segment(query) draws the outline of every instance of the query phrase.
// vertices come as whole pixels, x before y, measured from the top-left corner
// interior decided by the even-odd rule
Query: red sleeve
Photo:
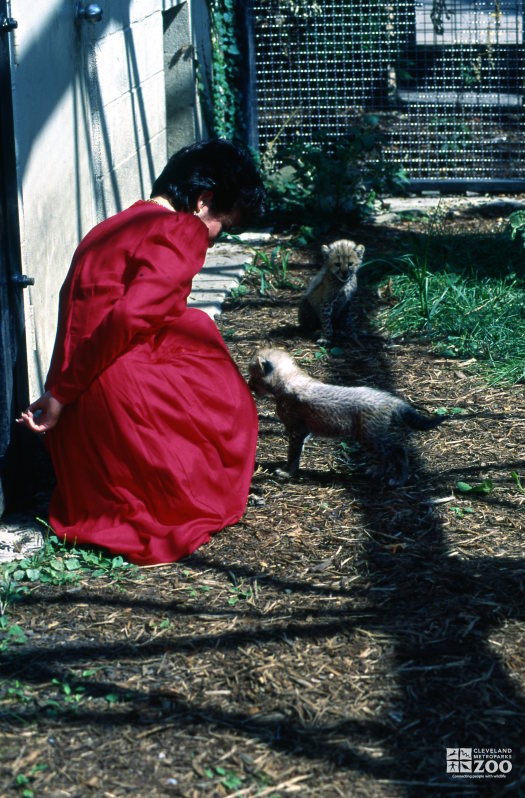
[[[177,240],[173,241],[162,229],[154,231],[139,244],[132,257],[135,274],[122,296],[112,306],[100,323],[90,334],[79,341],[68,363],[46,387],[58,401],[64,404],[70,403],[89,386],[91,382],[123,352],[128,348],[135,336],[153,331],[185,311],[187,298],[190,292],[192,279],[203,265],[208,244],[206,229],[189,224],[184,230],[177,231]]]

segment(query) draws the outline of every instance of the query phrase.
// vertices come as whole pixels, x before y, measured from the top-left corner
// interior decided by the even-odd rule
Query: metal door
[[[12,431],[15,412],[26,403],[28,398],[22,290],[26,280],[21,274],[20,247],[17,196],[17,187],[10,66],[10,44],[11,33],[17,22],[8,16],[6,0],[0,0],[0,475],[4,475],[5,462]],[[4,491],[0,482],[0,516],[4,509]]]
[[[0,232],[0,471],[9,506],[18,509],[30,484],[39,490],[35,438],[13,423],[17,413],[41,393],[54,340],[59,289],[78,241],[95,221],[92,121],[89,92],[85,82],[87,40],[86,27],[91,27],[82,15],[84,3],[62,0],[36,4],[31,0],[0,0],[0,167],[1,171]]]

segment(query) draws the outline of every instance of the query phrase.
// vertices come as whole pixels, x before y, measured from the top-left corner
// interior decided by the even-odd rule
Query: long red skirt
[[[257,414],[249,388],[235,365],[213,321],[204,312],[189,308],[173,325],[150,338],[136,342],[99,375],[75,401],[65,407],[58,425],[46,437],[58,482],[51,501],[49,519],[57,535],[66,541],[100,546],[137,564],[171,563],[192,552],[210,539],[210,534],[237,522],[244,512],[253,471],[257,434]]]

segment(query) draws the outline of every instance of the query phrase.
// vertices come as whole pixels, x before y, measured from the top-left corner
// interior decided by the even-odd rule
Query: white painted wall
[[[23,272],[36,280],[25,292],[29,382],[31,398],[40,395],[51,357],[56,327],[59,290],[78,242],[97,222],[149,195],[153,181],[165,164],[167,156],[166,85],[176,93],[178,79],[185,92],[177,135],[171,141],[171,148],[178,148],[203,135],[196,106],[187,90],[195,84],[193,57],[180,62],[176,81],[166,74],[163,21],[180,5],[185,27],[177,32],[177,46],[192,45],[195,36],[207,38],[207,30],[193,31],[187,0],[100,0],[104,19],[95,25],[75,20],[76,0],[11,0],[11,14],[19,23],[13,35],[13,57],[12,72]],[[205,0],[192,0],[201,15]]]

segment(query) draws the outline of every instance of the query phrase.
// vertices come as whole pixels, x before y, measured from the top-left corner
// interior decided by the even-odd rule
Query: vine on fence
[[[245,128],[242,111],[242,99],[239,85],[240,81],[242,59],[239,29],[237,18],[238,0],[208,0],[211,28],[212,62],[213,134],[218,137],[234,140],[242,138]]]

